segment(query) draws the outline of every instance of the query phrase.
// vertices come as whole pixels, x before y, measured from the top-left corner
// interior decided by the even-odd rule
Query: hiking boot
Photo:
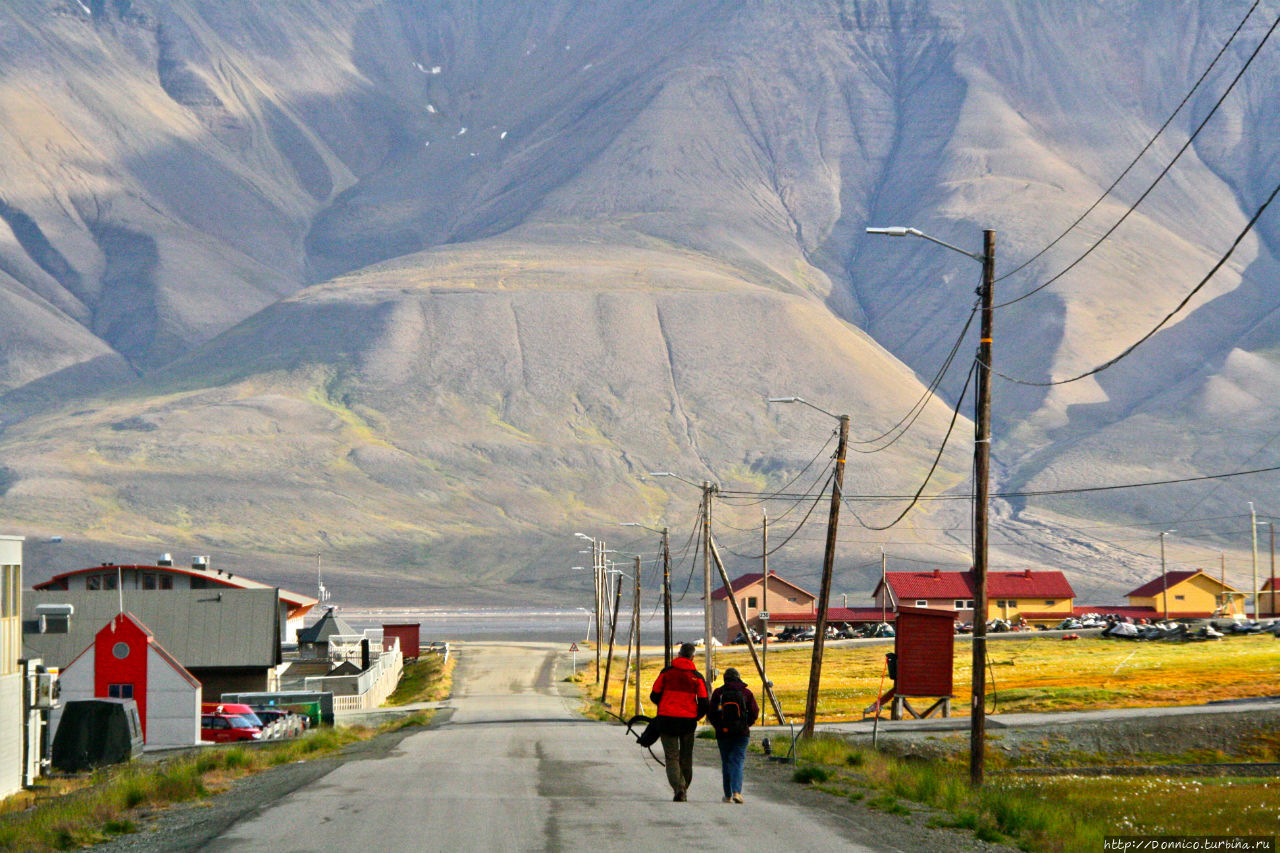
[[[740,804],[744,802],[742,794],[739,792],[737,792],[732,795],[732,802]]]

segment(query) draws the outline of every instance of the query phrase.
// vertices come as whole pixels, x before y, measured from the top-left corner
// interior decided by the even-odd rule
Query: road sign
[[[571,643],[570,651],[572,652],[576,652],[578,651],[578,647],[575,641]]]
[[[770,617],[769,611],[760,611],[757,616],[763,621],[768,621]]]

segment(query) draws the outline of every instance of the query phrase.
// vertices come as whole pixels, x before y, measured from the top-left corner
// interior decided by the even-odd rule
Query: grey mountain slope
[[[866,237],[866,224],[911,224],[976,251],[984,226],[998,230],[1001,272],[1036,253],[1090,204],[1171,111],[1247,9],[1246,2],[1149,4],[972,2],[652,3],[400,2],[178,3],[17,0],[0,11],[0,271],[0,286],[25,313],[8,318],[1,368],[8,515],[35,530],[78,529],[130,548],[165,538],[213,542],[245,554],[384,543],[374,562],[438,578],[509,534],[524,552],[490,578],[541,576],[551,541],[580,518],[656,517],[669,494],[634,479],[647,465],[778,487],[806,462],[824,423],[762,409],[761,394],[805,392],[877,433],[905,411],[950,349],[968,314],[978,265],[929,243]],[[1230,470],[1264,436],[1275,344],[1276,219],[1268,217],[1177,321],[1112,371],[1055,389],[996,385],[998,486],[1111,482]],[[1277,53],[1268,49],[1158,190],[1090,257],[1042,293],[997,312],[997,369],[1027,380],[1063,379],[1118,353],[1170,311],[1236,236],[1274,183]],[[1171,503],[1214,515],[1243,498],[1243,487],[1190,489],[1169,503],[1114,496],[998,508],[1014,539],[998,560],[1079,563],[1070,519],[1159,519]],[[998,287],[998,300],[1020,295],[1065,267],[1125,211],[1202,118],[1279,10],[1264,2],[1186,113],[1084,227]],[[916,486],[964,378],[971,341],[910,440],[854,466],[860,489],[899,492]],[[964,511],[934,504],[897,543],[916,557],[963,563]],[[958,437],[937,486],[965,490],[965,443]],[[235,528],[249,506],[275,522],[280,540]],[[860,531],[847,573],[887,537]],[[1107,549],[1125,576],[1146,571],[1135,558]],[[884,504],[867,513],[870,525],[895,516]],[[606,347],[605,326],[628,339]],[[344,545],[316,532],[342,529]]]

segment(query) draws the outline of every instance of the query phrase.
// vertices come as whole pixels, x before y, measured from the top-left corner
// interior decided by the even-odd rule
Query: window
[[[748,597],[746,600],[746,604],[747,608],[754,609],[758,608],[757,597]]]
[[[110,684],[108,687],[108,698],[129,699],[134,698],[133,684]]]
[[[1046,606],[1051,606],[1055,605],[1056,601],[1054,600],[1045,600],[1045,602],[1044,602]]]
[[[158,587],[162,590],[171,590],[173,587],[173,579],[171,575],[163,574],[158,577]]]
[[[157,577],[155,573],[142,573],[142,590],[153,590],[157,589]]]
[[[1180,601],[1185,600],[1185,596],[1183,595],[1175,595],[1175,600]]]
[[[102,577],[99,575],[89,575],[86,579],[86,590],[100,590],[101,588]]]
[[[964,600],[955,600],[954,607],[957,610],[973,609],[973,602]]]
[[[205,589],[209,587],[208,578],[192,576],[190,580],[190,589]]]
[[[920,607],[926,607],[928,604],[928,600],[918,599],[915,602],[915,606]]]

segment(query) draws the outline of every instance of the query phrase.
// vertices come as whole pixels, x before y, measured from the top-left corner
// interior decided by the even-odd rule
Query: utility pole
[[[1270,615],[1274,618],[1278,615],[1276,609],[1276,587],[1277,583],[1276,578],[1275,543],[1275,526],[1273,522],[1270,526],[1270,544],[1271,548],[1270,571],[1270,596],[1271,600]],[[1255,608],[1257,611],[1261,608]]]
[[[635,646],[634,705],[634,711],[637,715],[641,713],[641,658],[640,607],[641,585],[641,556],[634,556],[634,583],[632,625]]]
[[[615,590],[612,619],[610,625],[608,652],[605,665],[605,675],[603,688],[600,701],[606,704],[609,677],[611,669],[620,603],[622,595],[620,579],[614,584]],[[627,675],[624,672],[624,683]]]
[[[1254,618],[1256,620],[1258,616],[1259,606],[1258,583],[1257,570],[1258,570],[1257,549],[1257,537],[1256,530],[1257,526],[1256,511],[1253,502],[1249,502],[1251,521],[1252,550],[1253,596]],[[1246,607],[1246,617],[1248,615]]]
[[[672,607],[670,573],[669,529],[665,526],[662,530],[663,578],[664,639],[664,668],[671,666],[672,650]]]
[[[602,609],[603,595],[602,580],[603,544],[593,540],[593,571],[595,590],[595,621],[596,637],[595,650],[596,654],[595,683],[600,684],[601,668],[601,649],[603,634]]]
[[[769,593],[768,542],[768,521],[767,510],[763,510],[762,515],[762,570],[763,576],[762,611],[766,614],[766,618],[762,619],[762,634],[761,675],[762,684],[767,687],[767,659],[769,628],[767,616],[770,614],[768,597]]]
[[[702,482],[703,496],[704,593],[704,635],[705,657],[705,675],[708,684],[714,684],[715,678],[712,627],[711,574],[711,501],[714,487],[708,480]]]
[[[887,580],[887,564],[885,552],[882,547],[881,561],[882,573],[881,590],[882,612],[882,624],[887,621],[887,601],[888,597]]]
[[[1163,603],[1164,618],[1165,622],[1169,621],[1168,587],[1165,554],[1165,536],[1170,533],[1177,532],[1174,530],[1161,531],[1159,536],[1160,542],[1161,569],[1162,573],[1163,591],[1162,595]]]
[[[972,639],[972,684],[970,750],[970,783],[978,787],[983,783],[985,767],[985,694],[988,548],[988,508],[991,429],[991,383],[993,331],[993,303],[995,252],[995,230],[984,230],[984,249],[982,259],[982,284],[980,290],[981,314],[980,337],[977,356],[978,385],[977,390],[974,461],[975,475],[974,539],[975,614]]]
[[[813,648],[804,722],[801,732],[801,737],[813,737],[818,694],[820,682],[828,607],[833,573],[840,505],[842,501],[842,487],[850,421],[850,415],[839,415],[839,436],[834,474],[820,594],[818,601]]]

